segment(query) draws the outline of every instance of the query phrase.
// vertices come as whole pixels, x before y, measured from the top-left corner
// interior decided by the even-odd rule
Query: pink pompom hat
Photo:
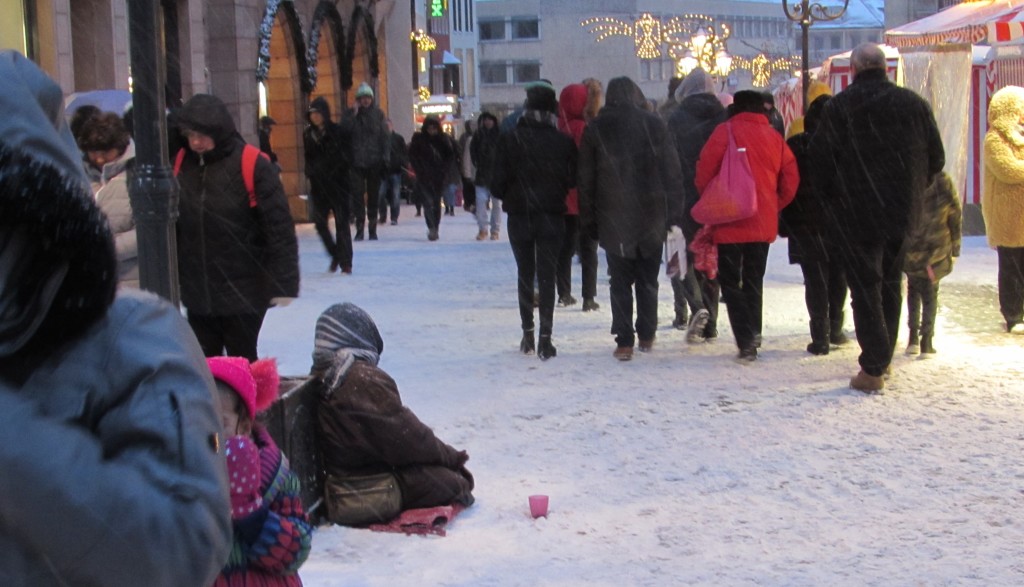
[[[214,378],[225,383],[239,394],[246,406],[251,419],[269,407],[279,395],[280,380],[275,359],[261,359],[251,363],[243,357],[208,357],[207,363]]]

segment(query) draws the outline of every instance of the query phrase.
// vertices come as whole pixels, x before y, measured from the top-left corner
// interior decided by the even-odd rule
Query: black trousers
[[[849,241],[840,246],[841,261],[845,268],[851,294],[851,302],[857,339],[861,349],[859,364],[866,373],[873,376],[882,376],[891,362],[898,334],[899,320],[902,307],[902,268],[905,252],[903,238],[893,238],[880,242]]]
[[[311,217],[317,233],[330,257],[341,267],[349,269],[352,265],[352,248],[351,233],[349,224],[350,218],[349,196],[347,191],[336,183],[324,179],[310,177],[311,186],[310,195]],[[335,236],[332,236],[328,223],[330,214],[334,215]]]
[[[844,311],[848,286],[845,271],[841,265],[834,259],[815,259],[801,262],[800,266],[803,274],[805,289],[805,302],[810,320],[825,325],[829,325],[829,329],[825,331],[826,340],[829,332],[842,329]]]
[[[530,213],[532,214],[507,214],[507,228],[509,240],[517,266],[518,280],[518,299],[522,328],[527,331],[534,328],[534,295],[533,284],[537,282],[539,297],[539,336],[552,335],[558,256],[563,242],[565,231],[564,215],[558,214]]]
[[[379,192],[383,171],[382,167],[364,168],[352,168],[350,176],[352,184],[351,192],[356,223],[357,234],[362,234],[364,225],[368,222],[370,235],[376,235],[376,229],[379,205]]]
[[[1024,247],[997,247],[998,265],[998,291],[1000,310],[1007,324],[1008,329],[1014,325],[1024,321]]]
[[[221,316],[203,315],[188,311],[187,318],[205,356],[241,356],[253,361],[258,359],[257,350],[258,337],[267,310],[261,312]]]
[[[564,219],[566,228],[562,247],[559,256],[557,278],[557,292],[559,297],[570,295],[572,290],[571,280],[573,256],[579,254],[581,268],[581,294],[583,299],[592,299],[596,297],[597,270],[598,261],[597,252],[598,245],[596,241],[581,233],[578,215],[566,215]]]
[[[612,314],[611,334],[615,336],[617,347],[633,347],[637,335],[642,340],[654,340],[657,327],[658,279],[661,265],[661,253],[649,258],[640,257],[628,258],[615,255],[605,250],[610,280],[610,298]],[[633,301],[634,287],[636,295],[636,321],[633,325]]]
[[[718,281],[726,297],[726,307],[738,349],[747,349],[755,346],[755,336],[760,336],[763,304],[763,281],[769,248],[769,243],[718,244],[719,262]]]
[[[438,230],[441,217],[441,204],[443,187],[441,190],[435,190],[425,184],[417,184],[418,201],[422,206],[424,219],[428,230]]]

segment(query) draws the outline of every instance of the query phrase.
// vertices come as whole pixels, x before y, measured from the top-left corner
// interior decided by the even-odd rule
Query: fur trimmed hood
[[[6,114],[0,118],[0,296],[0,359],[5,363],[26,353],[47,354],[64,342],[81,334],[86,328],[104,316],[115,295],[117,274],[113,240],[106,218],[96,205],[83,169],[81,155],[64,121],[62,90],[35,65],[15,51],[0,52],[0,78],[7,80],[0,92],[0,109]]]
[[[1024,134],[1021,130],[1020,120],[1024,110],[1024,88],[1013,86],[1007,86],[996,92],[991,99],[988,111],[988,120],[989,128],[995,130],[1017,148],[1024,148]]]

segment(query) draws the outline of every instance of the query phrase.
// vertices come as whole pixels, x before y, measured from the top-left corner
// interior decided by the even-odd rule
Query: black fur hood
[[[0,52],[0,79],[6,80],[0,92],[0,156],[0,362],[8,364],[27,354],[50,353],[104,316],[115,295],[117,274],[113,240],[105,217],[96,205],[82,166],[82,158],[64,120],[62,91],[36,65],[15,51]]]

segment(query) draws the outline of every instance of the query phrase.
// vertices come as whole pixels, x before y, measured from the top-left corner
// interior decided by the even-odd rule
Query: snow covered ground
[[[739,366],[723,306],[716,343],[686,346],[683,333],[671,328],[671,287],[662,277],[657,345],[628,363],[615,362],[603,255],[597,313],[581,313],[579,306],[555,309],[554,339],[559,356],[546,362],[518,353],[520,331],[515,296],[515,266],[507,240],[476,242],[476,222],[464,211],[442,220],[440,241],[427,243],[425,226],[407,205],[398,225],[379,228],[380,241],[355,243],[354,275],[327,274],[328,261],[310,225],[299,226],[303,293],[290,307],[270,310],[260,342],[260,354],[278,357],[283,375],[304,375],[309,369],[314,319],[331,303],[351,300],[374,316],[386,344],[380,365],[396,379],[405,402],[448,443],[469,451],[477,503],[453,522],[446,537],[417,537],[324,526],[314,536],[313,552],[300,573],[307,586],[378,586],[971,585],[1024,585],[1024,360],[1024,338],[1003,334],[996,301],[996,257],[981,237],[967,238],[957,268],[942,283],[935,359],[917,360],[903,355],[905,326],[884,396],[866,396],[847,387],[857,368],[855,342],[822,358],[806,354],[807,324],[799,267],[787,265],[785,240],[772,245],[766,282],[763,350],[757,363]],[[527,495],[550,494],[550,517],[533,520],[528,513]],[[579,266],[574,267],[574,294],[579,297]]]

